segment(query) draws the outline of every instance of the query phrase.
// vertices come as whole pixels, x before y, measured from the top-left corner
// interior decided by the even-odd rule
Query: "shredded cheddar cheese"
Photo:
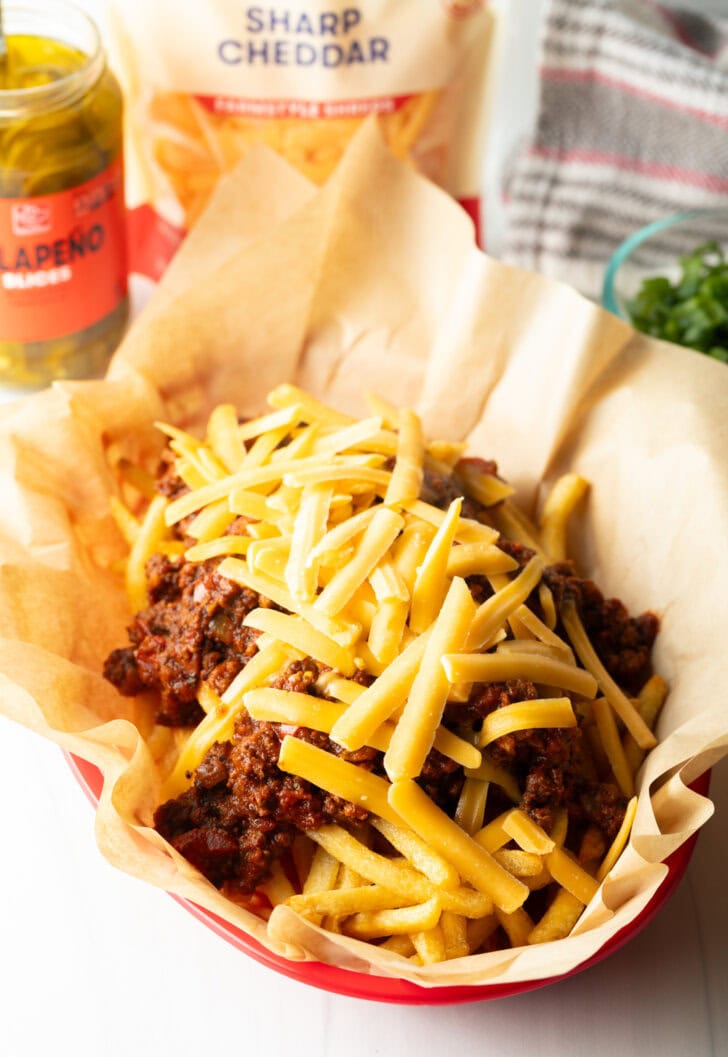
[[[563,559],[568,518],[587,485],[574,474],[558,482],[536,526],[515,507],[510,487],[472,462],[451,477],[464,494],[449,495],[445,510],[420,498],[430,473],[451,475],[464,447],[425,439],[418,414],[370,397],[371,417],[358,422],[293,386],[279,386],[268,398],[272,411],[242,424],[229,404],[211,414],[204,441],[172,426],[162,426],[187,492],[173,499],[151,496],[143,513],[114,498],[110,511],[130,548],[125,579],[133,608],[147,605],[145,563],[156,553],[186,563],[216,562],[216,575],[260,596],[242,625],[256,633],[254,654],[221,694],[204,678],[195,691],[205,716],[184,742],[163,784],[165,798],[184,792],[212,745],[232,739],[238,717],[279,725],[279,771],[370,814],[366,827],[354,833],[332,824],[297,836],[292,855],[301,881],[297,893],[278,864],[260,891],[327,929],[363,941],[385,939],[384,948],[426,964],[469,955],[498,930],[513,946],[543,942],[568,933],[627,843],[636,799],[609,850],[582,864],[566,847],[569,815],[562,809],[541,826],[523,807],[522,778],[492,749],[505,738],[512,749],[523,732],[566,731],[583,722],[594,750],[589,766],[604,769],[627,798],[634,794],[636,769],[654,738],[651,728],[667,687],[655,676],[633,702],[606,671],[570,597],[561,600],[544,571],[550,555]],[[427,793],[427,763],[434,752],[458,775],[447,813]],[[292,662],[316,661],[313,686],[289,690],[280,677]],[[479,688],[496,688],[476,726],[461,726],[450,717],[477,706]],[[500,700],[497,689],[513,680],[533,684],[524,698]],[[500,534],[523,533],[533,555],[506,546]],[[481,501],[479,520],[462,515],[467,498]],[[549,902],[529,901],[531,893],[549,886]],[[322,736],[317,743],[295,736],[302,729]]]

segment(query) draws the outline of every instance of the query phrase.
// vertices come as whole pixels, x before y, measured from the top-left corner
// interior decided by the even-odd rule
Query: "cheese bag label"
[[[319,185],[330,175],[358,127],[371,113],[377,115],[384,138],[392,151],[462,201],[476,220],[486,103],[491,76],[495,14],[484,2],[369,0],[358,4],[339,0],[252,5],[235,0],[154,0],[117,0],[111,11],[113,53],[128,99],[127,121],[132,268],[157,277],[206,204],[219,179],[259,142],[272,148]]]

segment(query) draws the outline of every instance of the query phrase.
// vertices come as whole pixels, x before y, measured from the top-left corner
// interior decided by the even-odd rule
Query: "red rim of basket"
[[[425,988],[411,982],[361,973],[317,962],[288,960],[268,950],[240,929],[208,910],[184,898],[170,893],[179,904],[219,936],[260,963],[290,978],[325,991],[366,1000],[409,1005],[442,1005],[475,1002],[507,997],[556,983],[596,964],[617,950],[644,929],[670,897],[683,877],[693,852],[697,837],[697,832],[664,861],[669,871],[651,900],[638,916],[617,933],[594,955],[568,972],[552,977],[504,984],[492,983]],[[102,774],[92,763],[65,752],[72,771],[93,805],[97,806],[103,782]],[[710,783],[710,772],[706,772],[692,783],[691,788],[699,794],[707,795]]]

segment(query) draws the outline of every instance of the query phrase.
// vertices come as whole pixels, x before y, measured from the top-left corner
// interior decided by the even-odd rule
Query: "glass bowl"
[[[618,247],[608,264],[603,281],[602,303],[605,308],[629,322],[632,322],[628,307],[645,279],[657,276],[666,276],[673,281],[680,277],[680,258],[691,253],[704,242],[717,241],[728,255],[728,207],[689,210],[659,219],[637,230]]]
[[[590,958],[566,973],[540,979],[501,984],[491,983],[469,986],[448,986],[425,988],[408,981],[370,975],[312,961],[291,961],[268,950],[235,926],[206,909],[178,896],[172,896],[181,906],[216,934],[251,958],[281,974],[305,984],[328,992],[366,1000],[403,1005],[437,1006],[477,1002],[507,997],[553,984],[600,962],[642,931],[669,899],[677,887],[687,868],[698,836],[697,832],[664,861],[669,871],[653,897],[640,913]],[[73,773],[94,807],[98,804],[103,782],[102,774],[94,765],[67,752],[66,757]],[[707,797],[710,784],[710,771],[704,773],[690,785],[693,790]]]

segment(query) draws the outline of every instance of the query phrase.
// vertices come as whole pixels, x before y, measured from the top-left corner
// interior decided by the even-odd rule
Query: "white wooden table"
[[[712,792],[719,812],[702,833],[686,877],[670,902],[642,934],[604,962],[557,985],[499,1001],[441,1008],[387,1006],[326,994],[273,973],[219,939],[164,893],[116,871],[101,858],[94,843],[92,810],[59,749],[0,718],[0,972],[0,1053],[9,1057],[184,1057],[195,1054],[295,1054],[299,1057],[425,1057],[444,1051],[464,1057],[524,1057],[725,1057],[728,1053],[728,900],[724,897],[728,872],[728,765],[715,769]]]

